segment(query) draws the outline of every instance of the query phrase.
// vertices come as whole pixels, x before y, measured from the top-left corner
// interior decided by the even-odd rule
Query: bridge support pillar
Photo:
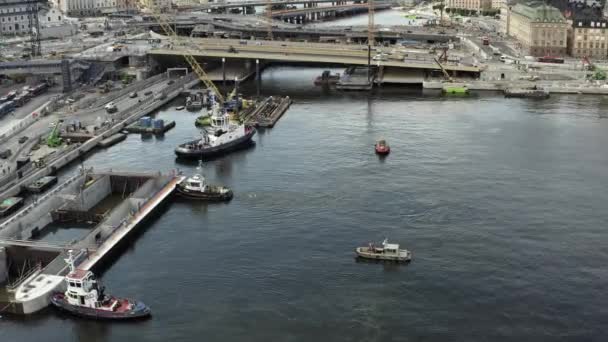
[[[224,58],[222,58],[222,75],[223,85],[225,88],[226,84],[226,72],[225,65],[226,59]]]
[[[66,93],[72,90],[72,80],[69,60],[61,60],[62,80],[63,92]]]
[[[260,67],[260,63],[259,59],[256,59],[256,92],[258,99],[260,96],[261,78]]]
[[[0,284],[4,283],[7,281],[8,277],[8,258],[5,247],[0,247]]]

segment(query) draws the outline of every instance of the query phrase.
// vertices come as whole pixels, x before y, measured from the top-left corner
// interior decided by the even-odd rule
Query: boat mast
[[[75,271],[75,268],[73,250],[69,249],[71,250],[68,250],[68,258],[64,259],[65,261],[68,265],[71,273]]]

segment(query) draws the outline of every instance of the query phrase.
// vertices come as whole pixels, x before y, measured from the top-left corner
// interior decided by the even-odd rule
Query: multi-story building
[[[607,26],[608,20],[604,19],[587,19],[585,20],[574,20],[572,24],[572,28],[569,35],[568,43],[569,52],[572,56],[577,57],[606,58],[608,54],[608,28]]]
[[[460,9],[480,12],[481,11],[486,11],[492,8],[492,0],[446,0],[446,8],[455,9]]]
[[[31,2],[22,0],[0,0],[0,33],[3,35],[11,35],[26,34],[30,33],[30,26],[36,22],[30,19],[33,4]],[[50,7],[48,3],[37,3],[38,9],[38,24],[40,28],[57,24],[63,22],[63,16],[57,9]]]
[[[138,6],[138,0],[52,0],[57,2],[57,7],[68,16],[80,17],[85,16],[98,16],[112,13],[123,12],[123,13],[135,11]]]
[[[491,9],[496,10],[500,10],[502,7],[506,2],[506,0],[491,0]]]
[[[564,55],[567,51],[567,34],[569,25],[564,17],[559,10],[554,7],[543,4],[533,7],[529,5],[518,4],[511,7],[509,16],[508,29],[509,35],[515,37],[519,42],[524,50],[531,55],[535,56],[556,55]]]
[[[509,35],[509,26],[511,10],[511,5],[509,5],[506,1],[502,3],[502,5],[500,9],[500,33],[501,33],[507,36]]]
[[[172,0],[140,0],[141,2],[142,7],[149,9],[153,7],[157,9],[164,10],[171,8],[172,4]]]

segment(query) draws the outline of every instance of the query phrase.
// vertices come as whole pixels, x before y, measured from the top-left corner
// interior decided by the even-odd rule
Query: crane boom
[[[204,84],[208,88],[212,90],[220,103],[224,103],[224,98],[221,93],[210,79],[204,70],[193,55],[188,52],[188,49],[184,49],[183,56],[187,63],[189,64],[193,71]],[[164,14],[157,8],[153,5],[150,9],[157,22],[168,37],[172,43],[177,43],[182,41],[181,37],[179,36],[167,21]],[[174,44],[178,46],[182,44]]]
[[[443,66],[437,58],[434,58],[434,60],[438,65],[443,73],[445,77],[448,82],[453,82],[453,80],[449,74],[444,68]]]

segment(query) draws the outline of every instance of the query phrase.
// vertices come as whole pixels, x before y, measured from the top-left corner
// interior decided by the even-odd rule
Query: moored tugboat
[[[219,104],[214,103],[213,108],[210,127],[203,132],[203,136],[199,139],[181,144],[174,150],[178,157],[203,159],[225,154],[232,151],[248,146],[252,143],[252,138],[256,132],[254,127],[242,124],[234,124],[230,123],[229,117],[225,110],[219,108]]]
[[[375,150],[376,154],[383,155],[388,155],[390,152],[390,147],[386,142],[385,140],[379,140],[375,145]]]
[[[232,199],[233,193],[231,189],[221,186],[216,186],[207,184],[206,180],[202,173],[202,161],[199,161],[199,165],[197,168],[197,173],[190,177],[184,179],[177,184],[176,189],[177,193],[185,198],[209,201],[228,201]]]
[[[113,297],[104,294],[105,289],[95,278],[92,272],[75,268],[73,250],[69,250],[67,259],[65,259],[69,266],[70,272],[65,278],[67,289],[64,293],[54,293],[51,298],[51,303],[58,308],[69,313],[86,318],[116,320],[127,320],[148,317],[151,313],[150,309],[144,304],[138,301]]]

